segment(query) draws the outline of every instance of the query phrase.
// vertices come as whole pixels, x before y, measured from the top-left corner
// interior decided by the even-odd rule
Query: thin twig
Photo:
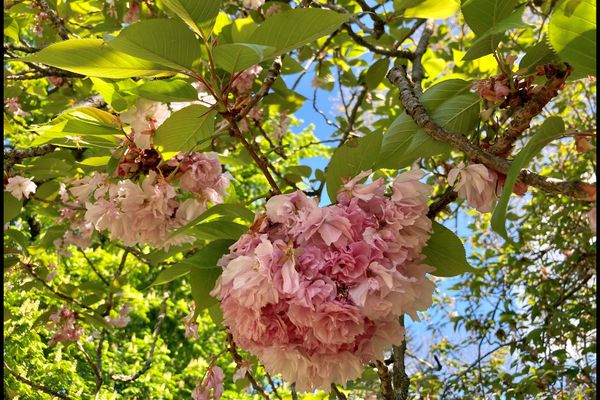
[[[160,310],[154,328],[154,338],[150,350],[148,351],[146,359],[141,369],[136,373],[132,375],[116,374],[112,375],[112,379],[117,381],[126,382],[133,382],[151,368],[152,364],[152,359],[160,333],[161,327],[166,315],[167,303],[169,296],[168,287],[168,283],[164,289],[162,302],[160,306]]]
[[[100,273],[96,268],[92,261],[91,261],[87,255],[84,250],[78,247],[78,249],[80,252],[84,257],[90,267],[93,271],[98,277],[106,286],[110,286],[110,284]]]
[[[243,109],[238,112],[234,112],[236,121],[240,121],[245,115],[249,113],[252,109],[261,99],[267,95],[270,89],[279,76],[281,70],[282,64],[281,58],[277,57],[273,62],[270,67],[264,80],[260,88],[254,95],[250,100],[244,107]]]
[[[94,312],[94,309],[88,306],[69,296],[57,291],[52,287],[42,278],[33,271],[33,265],[29,264],[23,264],[23,269],[25,270],[51,292],[56,296],[60,298],[76,305],[80,307],[88,310]]]
[[[232,336],[230,332],[227,332],[227,340],[229,344],[228,349],[230,353],[238,368],[240,367],[243,361],[241,355],[237,352],[237,348]],[[254,389],[266,400],[270,400],[269,395],[265,391],[258,383],[249,371],[247,371],[245,376],[249,381]]]
[[[95,399],[97,399],[102,385],[102,377],[100,372],[97,366],[93,361],[79,342],[76,342],[76,346],[83,355],[87,363],[90,367],[94,373],[96,386],[95,391]]]
[[[277,389],[278,388],[275,384],[270,374],[265,370],[265,374],[267,378],[272,389],[273,394],[280,400],[282,400],[282,398]]]
[[[335,383],[332,383],[331,386],[333,392],[339,400],[347,400],[346,396],[341,392]]]
[[[64,24],[64,20],[58,16],[56,12],[52,9],[50,7],[49,3],[45,0],[34,0],[34,4],[36,4],[41,10],[47,14],[53,24],[56,28],[60,37],[64,40],[69,40],[68,32]]]
[[[363,37],[354,32],[350,24],[348,23],[344,23],[343,26],[346,30],[350,36],[356,43],[365,47],[375,53],[385,55],[391,57],[405,58],[411,60],[414,58],[414,54],[410,50],[393,49],[389,49],[373,44],[369,42]]]
[[[273,190],[276,195],[282,193],[277,184],[272,176],[269,171],[269,164],[265,157],[252,147],[250,143],[246,140],[239,128],[237,124],[236,120],[234,116],[228,113],[224,113],[223,116],[228,122],[234,137],[238,138],[244,147],[249,153],[269,183]]]
[[[354,130],[354,125],[357,119],[359,109],[367,94],[368,90],[367,86],[364,85],[356,98],[355,103],[352,109],[348,118],[348,125],[342,136],[341,144],[345,143],[349,136]]]

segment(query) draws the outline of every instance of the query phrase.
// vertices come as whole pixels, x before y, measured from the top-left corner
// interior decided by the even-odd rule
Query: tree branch
[[[488,167],[506,175],[511,167],[509,162],[493,154],[487,152],[469,141],[467,137],[460,133],[448,131],[433,121],[415,94],[412,84],[408,78],[404,66],[398,65],[391,69],[387,76],[390,81],[400,89],[400,101],[417,126],[421,128],[433,139],[447,143],[467,154],[472,161],[483,163]],[[580,181],[563,181],[541,176],[523,169],[519,174],[518,181],[535,187],[551,194],[562,194],[576,199],[589,200],[590,195],[583,188],[590,185]]]
[[[364,84],[356,99],[353,107],[350,113],[348,120],[348,126],[343,134],[341,144],[343,144],[348,138],[350,134],[353,130],[358,115],[358,111],[367,94],[368,90],[367,86]]]
[[[87,310],[94,312],[94,309],[80,302],[74,298],[66,295],[58,291],[53,288],[43,279],[33,271],[33,265],[29,264],[23,264],[23,268],[33,277],[38,281],[51,292],[56,296],[60,298],[76,305]]]
[[[375,53],[385,55],[391,57],[395,57],[404,58],[412,60],[414,58],[414,54],[410,51],[406,50],[392,49],[388,49],[378,46],[367,41],[366,39],[354,32],[350,24],[345,22],[342,26],[344,27],[350,36],[356,43],[365,47]]]
[[[386,364],[380,360],[376,360],[374,367],[377,368],[377,371],[380,378],[381,386],[381,395],[384,400],[394,400],[394,393],[393,389],[391,376],[390,376],[388,368]]]
[[[235,121],[239,121],[244,118],[259,101],[268,94],[268,92],[278,77],[280,73],[282,65],[282,61],[280,57],[277,57],[273,62],[270,67],[264,80],[260,88],[254,95],[250,100],[244,107],[244,108],[237,112],[233,111],[234,114],[236,114]]]
[[[452,188],[448,188],[439,198],[429,205],[429,210],[427,214],[427,217],[432,220],[449,204],[457,198],[457,194]]]
[[[84,251],[84,250],[78,247],[78,249],[80,252],[84,257],[90,267],[93,271],[98,277],[106,286],[110,286],[110,284],[100,273],[95,267],[95,266]]]
[[[406,349],[406,333],[400,346],[392,346],[392,355],[394,360],[392,378],[395,395],[395,400],[405,400],[407,399],[410,380],[405,371],[405,362],[404,358]],[[404,327],[404,316],[400,316],[399,321],[401,326]]]
[[[513,114],[508,128],[498,140],[488,149],[491,153],[502,156],[507,156],[510,152],[516,139],[518,139],[526,129],[528,129],[533,118],[542,112],[543,108],[559,93],[571,71],[570,66],[564,71],[557,70],[554,75],[549,78],[544,85],[540,87],[526,103]]]
[[[331,383],[331,388],[333,392],[339,400],[347,400],[346,396],[341,392],[335,383]]]
[[[5,162],[4,167],[5,171],[11,169],[17,161],[21,160],[25,158],[41,156],[47,154],[52,153],[57,147],[57,146],[50,144],[42,146],[26,149],[18,149],[4,150],[4,160]]]
[[[426,51],[428,45],[429,39],[433,33],[434,22],[432,19],[428,19],[425,23],[423,30],[416,49],[413,61],[412,74],[412,79],[414,83],[415,91],[420,94],[422,91],[421,83],[425,76],[425,71],[422,62],[422,57]]]
[[[57,397],[61,399],[70,400],[71,398],[39,384],[37,384],[21,376],[10,368],[4,360],[4,367],[13,377],[21,382],[26,384],[33,388],[41,391],[49,395]]]

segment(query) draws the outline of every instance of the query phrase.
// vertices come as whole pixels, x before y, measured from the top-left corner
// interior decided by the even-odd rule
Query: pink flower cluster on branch
[[[161,170],[150,170],[147,176],[138,176],[139,179],[124,179],[114,182],[107,174],[95,172],[92,176],[87,176],[70,183],[69,192],[64,192],[63,202],[67,203],[67,207],[61,211],[71,223],[97,230],[110,232],[113,240],[120,240],[128,246],[140,243],[147,243],[156,247],[163,248],[195,241],[193,237],[185,235],[168,236],[175,230],[187,224],[207,209],[209,202],[213,204],[222,203],[229,183],[229,176],[222,172],[216,153],[203,153],[191,152],[179,154],[166,163],[166,171],[170,172],[169,177],[164,177]],[[87,248],[71,239],[67,244],[77,244]],[[85,213],[74,211],[85,207]],[[178,187],[172,184],[176,181],[180,181]]]
[[[51,330],[55,330],[56,332],[51,338],[48,344],[51,345],[57,342],[67,342],[71,341],[76,342],[83,333],[83,328],[77,324],[77,312],[71,310],[65,307],[49,316],[49,321],[47,328]]]
[[[199,381],[192,393],[192,400],[219,400],[223,394],[224,388],[223,384],[224,374],[220,367],[213,365],[208,370],[203,380]]]
[[[400,174],[393,183],[391,197],[386,197],[384,181],[380,178],[369,184],[358,183],[371,173],[366,171],[345,184],[337,196],[337,204],[322,208],[300,191],[272,197],[266,204],[266,213],[258,216],[250,230],[231,246],[231,252],[219,261],[223,272],[211,294],[220,299],[225,323],[229,328],[237,345],[258,356],[269,373],[279,373],[290,382],[295,382],[299,390],[328,389],[332,382],[342,384],[361,375],[364,364],[374,360],[382,360],[384,349],[403,340],[404,332],[397,319],[405,313],[418,320],[417,312],[426,310],[432,303],[433,283],[425,277],[433,268],[422,263],[421,251],[430,236],[431,222],[427,217],[427,200],[432,188],[418,181],[425,175],[418,170]]]

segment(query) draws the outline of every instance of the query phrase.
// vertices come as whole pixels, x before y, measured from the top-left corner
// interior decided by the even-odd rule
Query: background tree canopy
[[[596,4],[590,0],[527,1],[507,0],[340,0],[336,1],[194,0],[4,0],[4,397],[14,399],[156,399],[217,398],[223,369],[223,399],[341,398],[426,399],[594,399],[596,375],[596,210]],[[342,201],[341,192],[356,196],[379,181],[390,185],[398,173],[420,169],[428,174],[420,180],[433,188],[425,213],[434,222],[422,256],[436,270],[427,276],[436,284],[431,308],[419,313],[420,321],[401,317],[406,339],[363,367],[360,378],[303,393],[277,371],[267,372],[262,360],[236,344],[224,322],[219,301],[209,293],[222,272],[220,260],[244,233],[264,229],[265,202],[277,195],[301,191],[324,207]],[[126,215],[124,193],[134,189],[151,200],[159,192],[170,200],[152,205],[153,214]],[[349,180],[367,170],[368,183]]]

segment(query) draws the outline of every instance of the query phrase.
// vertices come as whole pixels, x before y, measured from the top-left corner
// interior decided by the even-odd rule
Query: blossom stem
[[[229,344],[228,349],[230,353],[238,368],[239,368],[242,363],[242,358],[238,352],[237,353],[237,348],[233,339],[232,333],[227,332],[227,340]],[[266,400],[271,400],[269,396],[259,384],[249,371],[246,371],[246,377],[249,381],[254,389]]]
[[[276,195],[282,193],[277,184],[272,176],[269,171],[269,166],[268,162],[263,155],[259,155],[251,145],[244,137],[237,124],[236,120],[234,116],[228,113],[223,114],[224,118],[228,121],[234,136],[238,138],[242,144],[249,153],[256,163],[269,183],[273,190]]]

